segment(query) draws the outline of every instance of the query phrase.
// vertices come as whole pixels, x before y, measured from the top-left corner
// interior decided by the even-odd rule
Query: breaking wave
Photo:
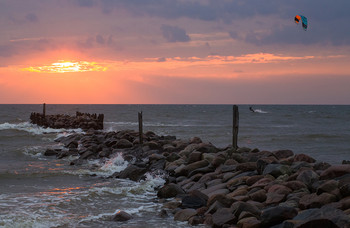
[[[15,124],[13,123],[9,123],[5,122],[5,123],[0,124],[0,131],[5,130],[14,130],[23,131],[36,135],[46,134],[55,133],[57,134],[60,133],[64,134],[60,136],[67,136],[67,134],[77,132],[81,133],[84,132],[80,129],[68,129],[60,128],[62,129],[44,128],[39,126],[35,124],[31,124],[30,122],[23,122]]]

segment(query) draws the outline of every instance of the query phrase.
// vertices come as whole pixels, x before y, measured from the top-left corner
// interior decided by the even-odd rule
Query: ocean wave
[[[5,123],[0,124],[0,131],[3,130],[13,130],[24,131],[30,133],[34,135],[38,135],[54,133],[59,134],[57,133],[66,134],[77,132],[84,132],[80,129],[68,129],[60,128],[62,129],[44,128],[39,126],[35,124],[31,124],[30,122],[25,122],[17,123],[17,124],[5,122]]]
[[[94,175],[102,177],[109,177],[114,174],[114,173],[123,171],[127,166],[128,166],[129,162],[123,159],[122,153],[118,153],[104,162],[103,162],[99,160],[92,160],[88,161],[88,166],[80,169],[76,170],[67,171],[67,173],[77,175]]]

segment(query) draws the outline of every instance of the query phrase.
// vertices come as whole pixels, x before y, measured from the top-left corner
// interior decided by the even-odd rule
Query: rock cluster
[[[122,152],[125,159],[131,162],[125,170],[113,175],[119,178],[128,178],[136,181],[140,180],[145,173],[151,171],[163,171],[168,174],[167,183],[157,191],[157,195],[165,204],[161,214],[174,213],[174,220],[185,221],[192,225],[204,224],[214,227],[241,227],[245,228],[266,227],[282,228],[331,227],[350,228],[350,164],[332,165],[322,162],[317,162],[310,156],[303,154],[294,154],[292,150],[262,151],[256,149],[240,148],[236,151],[229,147],[225,148],[218,148],[209,143],[203,143],[200,138],[195,137],[189,140],[180,140],[173,136],[158,136],[152,132],[144,133],[144,144],[140,145],[138,141],[138,133],[133,131],[110,132],[106,133],[94,131],[83,135],[75,134],[68,137],[59,139],[68,149],[64,151],[46,151],[46,155],[66,156],[73,153],[81,156],[71,164],[78,164],[85,159],[107,157],[116,152]]]
[[[98,114],[100,115],[94,114],[76,112],[76,116],[72,116],[59,114],[55,115],[44,115],[40,113],[31,113],[30,117],[31,123],[36,124],[43,127],[48,127],[56,129],[63,128],[69,129],[80,128],[84,130],[92,129],[97,130],[102,130],[103,128],[104,114]]]

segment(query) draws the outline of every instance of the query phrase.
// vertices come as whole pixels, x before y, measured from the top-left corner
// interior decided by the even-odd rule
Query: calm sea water
[[[165,219],[157,216],[163,205],[158,202],[154,188],[163,184],[163,178],[151,173],[145,181],[137,183],[131,181],[105,178],[110,174],[121,169],[128,164],[119,156],[112,157],[106,164],[92,162],[85,167],[68,166],[70,158],[60,160],[50,157],[45,157],[41,154],[49,147],[60,147],[54,142],[55,138],[75,132],[82,132],[78,129],[71,130],[61,129],[44,129],[28,123],[30,112],[42,112],[42,105],[0,105],[0,227],[156,227],[189,227],[186,223],[175,222],[171,217]],[[258,112],[250,113],[248,105],[240,105],[239,147],[243,146],[263,150],[291,149],[296,153],[305,153],[320,161],[339,164],[344,160],[350,160],[350,106],[316,105],[257,105],[252,107]],[[196,136],[219,147],[224,147],[231,144],[232,120],[232,105],[47,105],[46,114],[69,114],[74,115],[76,111],[105,114],[105,131],[117,131],[125,129],[138,129],[137,113],[143,111],[144,131],[153,131],[160,135],[174,135],[184,140]],[[118,210],[123,210],[133,215],[133,219],[122,225],[109,220]],[[90,166],[97,167],[92,172]]]

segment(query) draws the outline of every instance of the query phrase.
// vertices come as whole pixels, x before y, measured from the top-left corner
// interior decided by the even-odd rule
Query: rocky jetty
[[[43,127],[48,127],[56,129],[63,128],[69,129],[80,128],[84,130],[94,129],[95,130],[102,130],[103,128],[104,114],[93,114],[77,112],[75,116],[64,115],[60,114],[52,115],[47,115],[39,113],[31,113],[30,117],[31,123],[36,124]]]
[[[211,227],[230,227],[253,228],[264,227],[284,228],[329,227],[350,228],[350,164],[334,165],[318,161],[305,154],[294,154],[292,150],[262,151],[258,149],[240,148],[234,151],[231,147],[223,148],[218,148],[211,144],[202,142],[201,138],[195,137],[189,140],[180,140],[173,136],[159,136],[150,131],[143,135],[144,143],[140,146],[137,132],[133,131],[107,132],[90,131],[85,134],[74,134],[57,140],[66,146],[64,150],[46,150],[45,155],[54,155],[60,158],[70,155],[76,155],[80,157],[70,164],[79,165],[87,159],[96,159],[107,158],[116,153],[123,153],[124,159],[130,162],[126,169],[112,176],[119,178],[128,178],[135,181],[141,180],[146,172],[162,172],[167,174],[167,183],[157,191],[158,199],[165,204],[159,215],[173,214],[175,220],[186,221],[191,225],[205,224]]]

